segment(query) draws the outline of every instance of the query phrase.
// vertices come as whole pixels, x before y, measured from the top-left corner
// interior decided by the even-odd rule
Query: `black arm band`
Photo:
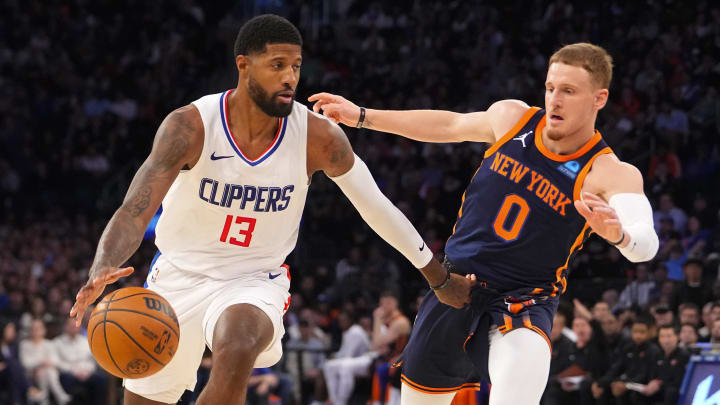
[[[451,273],[449,269],[446,269],[447,273],[446,280],[445,278],[444,282],[437,286],[431,286],[431,289],[435,291],[445,288],[448,285],[451,278]]]
[[[619,245],[624,241],[625,237],[625,233],[623,230],[621,239],[617,242],[613,242],[609,241],[607,242],[614,246],[618,246]]]
[[[360,114],[358,122],[356,126],[356,128],[362,128],[362,126],[364,122],[366,113],[366,109],[364,107],[360,107]]]

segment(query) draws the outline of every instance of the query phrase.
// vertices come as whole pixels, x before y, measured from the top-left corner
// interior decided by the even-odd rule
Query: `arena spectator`
[[[698,217],[694,216],[688,217],[687,229],[682,240],[682,243],[685,250],[684,253],[687,257],[697,257],[702,258],[706,256],[706,255],[712,247],[712,234],[709,230],[704,228]]]
[[[699,220],[701,225],[706,229],[713,229],[717,225],[718,219],[717,213],[712,210],[709,204],[708,199],[703,193],[698,192],[695,196],[690,212],[690,215],[697,217]],[[720,115],[720,110],[717,111]]]
[[[646,385],[657,376],[657,363],[662,357],[661,350],[652,342],[650,333],[653,323],[648,316],[641,316],[633,323],[632,332],[632,342],[620,351],[615,353],[612,364],[606,374],[599,381],[599,385],[605,390],[609,390],[618,401],[640,404],[647,403],[645,395],[635,391],[629,391],[625,383],[631,382]]]
[[[340,327],[343,332],[342,337],[342,342],[339,350],[335,353],[331,354],[331,359],[326,362],[323,366],[323,373],[325,382],[330,400],[334,403],[343,395],[349,396],[343,393],[349,392],[352,393],[352,388],[348,389],[347,386],[354,387],[354,382],[345,381],[356,378],[354,374],[347,372],[349,362],[354,361],[367,354],[370,348],[370,338],[365,330],[358,324],[354,322],[352,315],[346,312],[341,312],[338,317],[338,322]],[[362,359],[360,361],[364,363]]]
[[[605,319],[609,315],[611,314],[611,307],[608,302],[602,301],[597,301],[593,306],[591,315],[592,319],[599,320]]]
[[[678,232],[682,232],[685,228],[687,221],[687,217],[684,211],[675,205],[673,197],[669,193],[665,193],[660,196],[659,203],[659,207],[656,208],[654,212],[655,227],[659,232],[661,219],[666,218],[670,218],[673,222],[673,229]]]
[[[562,333],[567,324],[566,315],[562,312],[556,312],[554,319],[550,337],[552,344],[552,348],[550,370],[548,384],[541,403],[544,405],[556,405],[567,403],[574,400],[577,402],[577,391],[580,384],[573,384],[563,377],[572,374],[576,377],[580,377],[586,372],[579,367],[576,369],[571,369],[575,359],[575,344]]]
[[[649,277],[648,265],[645,263],[640,263],[635,266],[635,279],[627,285],[620,295],[618,306],[620,308],[625,308],[633,306],[647,307],[652,297],[652,292],[655,288],[655,281],[650,280]]]
[[[642,394],[651,398],[654,404],[673,405],[677,404],[679,392],[685,372],[685,368],[689,360],[689,355],[687,351],[678,345],[679,340],[675,328],[671,325],[660,325],[658,333],[658,340],[662,353],[655,376],[646,386]]]
[[[676,107],[671,105],[670,102],[665,101],[661,103],[660,113],[657,116],[655,124],[655,128],[662,133],[667,134],[676,139],[688,135],[689,130],[687,114],[683,111]]]
[[[712,303],[710,314],[711,320],[714,322],[716,320],[720,319],[720,300],[717,300]]]
[[[19,331],[19,335],[21,340],[29,337],[31,333],[31,330],[34,320],[41,320],[45,325],[54,322],[54,317],[48,312],[46,310],[45,300],[39,296],[34,296],[31,301],[31,310],[23,313],[19,321],[20,330]]]
[[[49,340],[45,339],[46,330],[43,321],[39,319],[34,319],[31,324],[30,337],[26,340],[21,341],[19,348],[20,361],[29,378],[39,390],[36,396],[30,398],[30,399],[43,405],[50,405],[50,397],[51,393],[56,402],[61,405],[69,403],[71,399],[70,395],[64,390],[60,382],[58,367],[58,360],[55,345]]]
[[[372,371],[372,366],[378,357],[393,356],[397,355],[397,347],[399,339],[406,341],[410,331],[410,322],[398,309],[399,302],[395,292],[387,290],[381,294],[380,304],[373,312],[373,323],[372,334],[369,347],[372,351],[361,353],[357,352],[355,356],[333,359],[327,363],[324,370],[330,400],[335,404],[346,405],[353,392],[355,385],[355,378],[361,376],[368,376]],[[361,333],[357,329],[357,334]]]
[[[278,386],[279,380],[277,376],[268,368],[257,368],[252,371],[251,377],[248,380],[247,405],[270,405],[269,399],[271,394],[272,389]]]
[[[709,341],[710,338],[711,328],[713,318],[712,309],[714,305],[714,302],[708,302],[702,306],[702,327],[698,328],[698,333],[699,341]]]
[[[677,308],[682,303],[692,303],[699,307],[711,300],[712,294],[711,286],[702,282],[703,266],[703,261],[696,259],[689,259],[683,265],[684,281],[675,288],[670,305],[671,308]]]
[[[610,314],[599,322],[603,332],[608,353],[613,353],[621,347],[625,347],[627,340],[622,333],[622,326],[616,315]]]
[[[720,319],[714,319],[712,323],[711,335],[710,339],[710,343],[714,345],[720,345]]]
[[[650,312],[654,318],[654,325],[673,325],[676,321],[674,312],[667,305],[663,303],[659,303],[654,305],[650,307]],[[651,337],[653,337],[652,334],[651,332]]]
[[[64,332],[53,340],[57,357],[56,365],[60,373],[60,380],[64,389],[74,397],[84,392],[89,402],[95,404],[100,404],[106,401],[108,380],[107,374],[99,370],[90,350],[87,338],[80,334],[80,329],[75,323],[74,319],[66,318]]]
[[[327,348],[326,342],[317,337],[312,330],[316,327],[305,319],[299,320],[299,338],[291,338],[286,344],[286,367],[294,382],[295,396],[296,400],[311,398],[316,389],[316,382],[319,375],[322,371],[322,366],[326,358],[325,352]]]
[[[26,309],[23,302],[24,298],[22,292],[16,289],[12,289],[7,292],[8,296],[8,301],[6,306],[0,310],[0,316],[1,318],[13,323],[17,327],[20,321],[22,315]]]
[[[24,370],[21,365],[19,355],[19,349],[15,324],[11,321],[0,325],[0,331],[2,334],[0,337],[0,382],[1,392],[8,393],[4,398],[0,394],[0,398],[12,405],[25,405],[28,394],[35,398],[40,394],[35,390],[29,394],[29,385]]]
[[[603,376],[609,366],[609,353],[602,330],[597,321],[582,317],[575,317],[573,321],[573,325],[572,329],[577,337],[575,357],[575,363],[583,370],[587,372],[587,376],[579,388],[580,403],[585,404],[594,403],[595,399],[608,397],[603,388],[598,383],[598,379]]]
[[[700,317],[699,310],[698,306],[693,303],[686,302],[679,305],[678,310],[679,321],[681,325],[690,324],[697,328],[699,327],[700,323]]]
[[[664,142],[658,143],[658,146],[655,155],[651,158],[648,173],[648,180],[652,182],[659,181],[666,184],[669,180],[675,180],[680,178],[682,174],[682,168],[681,163],[678,157],[673,151],[669,150],[668,145]]]
[[[679,338],[680,339],[679,346],[687,350],[693,350],[694,345],[698,343],[699,336],[698,335],[697,328],[692,324],[686,323],[681,326]]]
[[[386,398],[391,405],[399,405],[400,393],[400,369],[392,367],[399,359],[409,338],[411,329],[411,322],[400,309],[400,292],[395,288],[388,288],[381,293],[379,306],[373,311],[373,327],[371,343],[371,349],[376,352],[371,401],[373,405],[384,403]]]

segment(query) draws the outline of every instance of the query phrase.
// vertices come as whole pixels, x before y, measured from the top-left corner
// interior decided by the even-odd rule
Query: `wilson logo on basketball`
[[[162,302],[152,298],[153,297],[143,297],[145,303],[147,308],[151,310],[161,312],[173,319],[177,323],[175,312]]]
[[[170,339],[170,332],[167,330],[165,330],[159,340],[157,344],[154,348],[154,352],[157,354],[161,354],[165,349],[167,344]]]

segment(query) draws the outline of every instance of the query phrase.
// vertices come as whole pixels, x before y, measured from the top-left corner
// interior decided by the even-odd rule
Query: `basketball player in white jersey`
[[[147,287],[165,297],[175,309],[180,323],[180,343],[173,360],[154,376],[124,381],[126,405],[175,404],[185,389],[194,389],[197,370],[206,344],[215,354],[210,379],[198,400],[199,405],[244,404],[248,377],[254,367],[270,367],[281,358],[282,316],[289,304],[289,269],[282,263],[295,245],[310,178],[317,171],[324,171],[343,191],[371,227],[416,266],[437,291],[440,301],[459,308],[467,304],[472,281],[445,270],[406,218],[381,194],[365,164],[355,156],[345,135],[337,125],[293,100],[300,73],[302,40],[296,28],[282,17],[266,15],[253,18],[240,29],[235,46],[238,88],[207,96],[170,113],[158,129],[151,153],[134,177],[122,206],[114,214],[103,233],[85,286],[80,290],[70,315],[80,322],[87,307],[101,295],[105,286],[134,271],[131,267],[119,268],[139,246],[146,226],[162,202],[164,210],[156,228],[158,251],[147,279]]]

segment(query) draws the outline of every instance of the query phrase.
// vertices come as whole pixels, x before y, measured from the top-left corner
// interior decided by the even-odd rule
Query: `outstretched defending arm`
[[[70,314],[80,324],[86,309],[101,295],[106,285],[132,273],[133,267],[119,268],[136,251],[140,244],[147,225],[156,212],[168,190],[183,167],[196,161],[203,142],[203,127],[199,112],[194,106],[190,105],[178,109],[169,114],[158,129],[150,155],[138,170],[133,179],[122,204],[116,211],[105,228],[99,242],[94,260],[89,272],[89,280],[79,291]]]
[[[618,248],[627,259],[633,262],[642,262],[651,260],[658,251],[659,241],[653,225],[652,207],[644,194],[642,176],[638,169],[627,163],[621,162],[615,155],[606,155],[598,158],[594,164],[585,182],[581,196],[581,200],[575,201],[576,208],[596,233]]]
[[[474,281],[455,274],[451,276],[433,256],[429,248],[407,218],[381,193],[364,162],[354,154],[348,141],[341,129],[325,118],[308,113],[308,170],[310,174],[317,170],[323,170],[341,189],[371,228],[381,237],[402,254],[416,267],[421,271],[431,286],[443,288],[436,289],[436,293],[441,301],[449,305],[460,308],[469,302],[469,291]]]
[[[468,113],[459,113],[437,110],[413,110],[399,111],[364,109],[364,117],[361,113],[361,108],[343,97],[328,93],[317,93],[307,99],[314,103],[313,108],[316,113],[321,113],[334,122],[354,127],[360,127],[396,134],[419,141],[441,143],[471,141],[489,143],[493,143],[507,131],[508,131],[529,107],[523,102],[516,100],[502,100],[491,105],[487,111]]]

